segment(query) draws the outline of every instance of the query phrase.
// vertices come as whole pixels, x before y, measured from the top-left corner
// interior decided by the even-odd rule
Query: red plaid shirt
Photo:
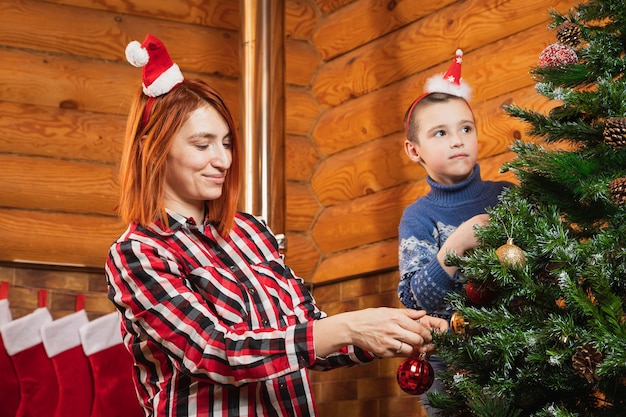
[[[170,212],[168,230],[158,223],[145,228],[132,224],[112,246],[106,263],[109,297],[122,315],[122,328],[125,344],[134,357],[135,367],[134,379],[140,401],[148,416],[316,416],[307,368],[323,370],[370,361],[374,356],[351,345],[324,359],[316,358],[313,339],[313,322],[325,317],[302,282],[284,263],[275,238],[265,224],[249,214],[237,213],[235,227],[226,240],[207,222],[202,233],[192,220]]]

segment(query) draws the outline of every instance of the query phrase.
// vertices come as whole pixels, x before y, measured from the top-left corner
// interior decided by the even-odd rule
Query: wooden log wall
[[[143,40],[146,33],[153,33],[163,40],[186,76],[203,78],[222,92],[237,120],[239,109],[239,0],[213,0],[206,2],[191,0],[113,0],[102,2],[83,0],[0,0],[0,172],[4,179],[0,185],[0,226],[4,233],[0,245],[0,279],[11,282],[10,301],[15,318],[27,313],[36,303],[36,288],[42,287],[50,290],[49,304],[54,306],[53,316],[59,317],[73,311],[73,294],[80,292],[93,293],[99,301],[106,300],[102,275],[103,266],[110,243],[126,228],[115,215],[118,193],[117,172],[128,106],[141,81],[141,71],[126,62],[123,51],[130,40]],[[320,111],[308,89],[320,60],[309,40],[319,12],[314,3],[287,0],[285,14],[286,53],[292,58],[286,60],[288,148],[299,156],[288,164],[288,176],[305,182],[318,156],[300,143]],[[88,303],[86,309],[96,315],[112,311],[106,302]],[[84,276],[68,285],[66,276]],[[295,220],[296,228],[301,227],[300,213]],[[296,193],[303,186],[295,183]]]
[[[524,138],[525,126],[501,113],[502,103],[515,103],[543,110],[552,106],[537,95],[528,71],[544,47],[556,40],[546,27],[549,7],[564,11],[577,2],[573,0],[401,0],[287,0],[285,13],[286,91],[287,261],[295,271],[313,285],[393,269],[397,267],[397,226],[403,208],[427,191],[424,169],[411,163],[402,152],[402,117],[407,106],[421,91],[426,78],[447,68],[456,48],[464,49],[463,77],[474,87],[473,106],[479,124],[480,156],[485,178],[499,178],[499,166],[512,156],[507,149],[514,138]],[[148,31],[161,37],[186,75],[204,78],[222,91],[237,116],[239,107],[239,1],[150,0],[93,2],[85,0],[0,0],[0,157],[0,225],[4,231],[0,246],[0,262],[9,266],[20,263],[77,265],[92,272],[101,270],[109,244],[125,229],[114,213],[117,196],[117,167],[128,104],[140,80],[139,70],[127,64],[122,53],[129,40],[142,40]]]
[[[502,104],[512,103],[547,111],[552,105],[537,94],[528,71],[544,48],[556,39],[546,28],[549,7],[565,12],[578,0],[285,0],[286,112],[286,193],[287,263],[310,284],[323,309],[331,314],[359,308],[397,305],[397,227],[403,208],[427,191],[424,169],[410,162],[402,150],[402,119],[406,108],[422,90],[423,82],[433,74],[445,71],[457,47],[464,50],[463,76],[474,88],[473,107],[478,122],[481,166],[485,179],[502,178],[498,167],[512,156],[508,149],[514,138],[525,138],[525,126],[501,112]],[[221,91],[237,117],[239,109],[239,0],[47,0],[0,0],[0,191],[0,281],[10,281],[9,299],[14,319],[37,308],[37,288],[49,289],[48,305],[55,319],[73,312],[76,293],[86,293],[85,308],[92,319],[113,310],[108,301],[102,268],[109,245],[125,228],[114,214],[117,197],[117,166],[129,102],[140,82],[140,71],[126,63],[123,50],[130,40],[142,40],[147,32],[161,37],[186,76],[202,77]],[[423,416],[418,398],[402,394],[394,380],[398,361],[377,361],[373,365],[314,375],[314,394],[323,417]]]
[[[423,169],[410,162],[402,150],[402,121],[406,108],[422,91],[425,80],[434,74],[445,72],[458,47],[464,50],[463,76],[474,88],[472,104],[478,122],[480,157],[484,179],[513,179],[512,175],[499,175],[500,164],[512,157],[509,147],[514,138],[525,138],[525,127],[500,111],[503,104],[510,102],[544,111],[554,105],[536,95],[529,70],[545,47],[556,40],[554,33],[547,30],[550,7],[565,12],[578,1],[468,0],[460,1],[442,0],[397,1],[360,0],[356,1],[317,1],[322,13],[311,39],[323,61],[310,88],[322,110],[310,135],[320,154],[320,160],[311,177],[310,187],[322,207],[312,225],[311,237],[320,254],[319,262],[312,271],[312,282],[318,283],[397,267],[397,228],[403,209],[428,190]]]

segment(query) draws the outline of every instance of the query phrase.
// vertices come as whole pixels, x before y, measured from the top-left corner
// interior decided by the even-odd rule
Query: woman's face
[[[206,200],[213,200],[219,198],[222,194],[226,174],[232,162],[231,139],[231,132],[224,118],[211,105],[205,105],[192,112],[187,120],[176,134],[167,158],[166,173],[165,195],[164,199],[165,207],[187,217],[194,217],[198,225],[202,223],[205,204]]]

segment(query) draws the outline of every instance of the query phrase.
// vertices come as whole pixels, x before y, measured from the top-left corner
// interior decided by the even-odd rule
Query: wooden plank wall
[[[410,162],[402,152],[402,119],[406,108],[419,93],[426,78],[447,68],[456,48],[464,49],[463,77],[474,86],[473,108],[478,120],[482,171],[485,179],[499,178],[499,166],[513,155],[507,150],[513,138],[525,138],[524,126],[501,113],[502,103],[514,103],[546,111],[551,105],[537,95],[528,72],[545,46],[555,41],[553,33],[546,30],[549,8],[567,11],[577,0],[285,0],[286,112],[286,145],[287,263],[309,282],[322,308],[330,314],[360,308],[397,305],[397,227],[403,208],[427,191],[424,170]],[[0,0],[0,199],[0,280],[11,282],[9,299],[14,319],[28,313],[37,306],[37,289],[49,289],[48,306],[56,319],[73,311],[76,293],[86,293],[85,307],[91,318],[110,312],[102,269],[108,246],[125,229],[113,213],[117,198],[117,167],[128,104],[140,81],[140,71],[126,63],[123,52],[127,43],[153,33],[163,39],[185,75],[201,77],[222,91],[237,117],[239,106],[239,0],[48,0]],[[402,394],[394,379],[398,361],[377,361],[371,365],[313,375],[314,391],[321,417],[423,416],[418,398]],[[78,265],[60,268],[50,264]]]
[[[10,300],[14,318],[30,312],[37,299],[36,288],[50,289],[49,303],[56,318],[73,311],[75,292],[93,294],[97,302],[87,302],[86,309],[95,316],[111,311],[103,286],[102,269],[109,245],[126,227],[114,216],[118,193],[117,170],[128,106],[141,81],[141,71],[126,62],[123,51],[130,40],[143,40],[146,33],[153,33],[163,40],[186,76],[205,79],[223,93],[237,119],[239,110],[239,0],[213,0],[206,2],[191,0],[111,0],[104,2],[81,0],[0,0],[0,169],[0,227],[3,231],[0,247],[0,279],[11,282]],[[287,0],[285,13],[286,53],[293,58],[286,60],[288,138],[290,151],[298,153],[298,162],[290,161],[288,174],[300,181],[307,180],[302,168],[317,163],[316,154],[305,155],[301,141],[319,113],[318,106],[308,90],[320,60],[309,40],[318,15],[315,3]],[[296,193],[303,186],[297,182]]]
[[[318,283],[397,267],[397,226],[404,207],[426,192],[425,171],[409,161],[402,151],[402,121],[406,108],[421,92],[425,80],[433,74],[445,72],[457,48],[464,49],[463,76],[474,88],[472,103],[478,123],[481,167],[485,179],[513,178],[499,175],[499,166],[512,156],[508,150],[513,139],[525,137],[525,126],[507,117],[500,109],[503,103],[514,103],[543,110],[552,106],[536,94],[529,70],[545,47],[555,41],[554,33],[547,30],[549,8],[565,11],[578,2],[571,0],[538,0],[530,2],[521,0],[425,0],[388,2],[383,0],[325,1],[318,2],[322,14],[311,39],[323,60],[311,88],[322,110],[311,134],[320,154],[320,162],[312,174],[310,186],[322,207],[311,228],[311,235],[321,255],[319,263],[312,272],[312,282]]]
[[[499,166],[513,155],[507,150],[513,138],[524,138],[525,127],[501,113],[502,103],[514,103],[547,111],[550,106],[536,94],[528,70],[534,64],[543,48],[554,41],[554,34],[546,30],[549,6],[566,11],[575,1],[521,0],[428,0],[400,1],[364,0],[348,1],[318,0],[322,14],[311,39],[324,60],[310,88],[323,111],[310,134],[320,157],[308,184],[321,208],[313,222],[310,235],[321,258],[312,272],[314,295],[328,314],[368,307],[399,306],[397,295],[397,227],[403,208],[427,191],[424,169],[409,162],[402,150],[402,118],[407,107],[421,92],[425,79],[435,73],[444,72],[458,47],[464,50],[463,77],[474,86],[473,108],[478,121],[481,168],[485,179],[499,179]],[[425,417],[418,398],[407,395],[398,388],[396,373],[399,360],[385,360],[359,367],[324,373],[312,373],[313,387],[321,417],[393,416]]]
[[[124,229],[114,214],[117,197],[117,168],[127,110],[132,95],[141,83],[140,70],[129,65],[124,58],[124,48],[130,40],[142,40],[146,33],[155,33],[166,43],[174,60],[186,75],[205,79],[223,93],[236,116],[239,110],[239,48],[238,31],[239,19],[238,0],[220,0],[208,2],[201,7],[191,0],[128,2],[124,1],[92,2],[84,0],[64,0],[52,2],[29,0],[1,0],[0,8],[0,76],[3,81],[0,86],[0,172],[4,178],[0,191],[0,221],[5,237],[0,243],[0,260],[70,264],[101,268],[109,245]],[[287,1],[286,51],[296,59],[287,60],[288,99],[289,103],[287,129],[296,142],[320,111],[311,96],[303,87],[309,86],[319,59],[308,42],[316,16],[312,3]],[[296,176],[303,164],[293,165]]]
[[[188,74],[207,79],[223,92],[236,111],[238,102],[238,2],[211,2],[215,9],[209,11],[225,18],[212,21],[190,6],[192,1],[146,2],[142,8],[120,0],[107,3],[73,0],[51,2],[28,0],[2,0],[0,4],[0,80],[0,105],[3,111],[0,126],[0,171],[5,180],[0,187],[0,222],[5,236],[0,243],[0,258],[5,261],[14,260],[82,265],[101,269],[110,243],[125,229],[114,213],[117,197],[117,167],[127,110],[132,96],[140,84],[142,72],[125,62],[124,49],[129,40],[143,40],[146,32],[157,33],[167,45],[175,44],[170,54]],[[147,7],[162,2],[163,7]]]
[[[421,91],[426,78],[447,68],[456,47],[465,50],[463,77],[474,86],[473,106],[479,125],[481,163],[485,178],[497,178],[500,164],[512,156],[507,149],[513,138],[524,137],[524,126],[500,112],[501,104],[514,102],[540,109],[550,108],[536,93],[528,71],[544,47],[554,41],[554,34],[546,29],[549,7],[563,11],[575,4],[575,0],[401,0],[286,0],[286,91],[287,261],[294,270],[313,285],[397,268],[397,225],[403,208],[426,191],[424,172],[402,154],[402,117],[407,106]],[[109,244],[124,228],[113,212],[117,198],[117,164],[128,103],[139,82],[139,70],[127,64],[122,53],[129,40],[142,40],[147,31],[156,34],[166,42],[174,59],[187,75],[204,78],[223,92],[236,115],[239,108],[239,73],[238,50],[239,1],[149,0],[92,2],[85,0],[0,0],[0,153],[0,222],[4,239],[0,240],[0,261],[9,266],[15,261],[84,265],[92,273],[101,269]]]

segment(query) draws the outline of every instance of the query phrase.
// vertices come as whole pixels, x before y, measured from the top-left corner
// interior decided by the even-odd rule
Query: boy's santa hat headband
[[[182,82],[184,78],[177,64],[173,62],[165,46],[161,40],[151,34],[147,34],[143,42],[132,41],[126,46],[125,54],[128,61],[133,66],[142,68],[142,86],[144,94],[150,98],[146,104],[146,108],[142,120],[142,125],[145,126],[151,108],[154,103],[154,98],[170,92],[174,87]]]
[[[438,74],[429,78],[426,82],[424,88],[425,92],[412,103],[407,114],[405,125],[405,131],[408,133],[412,113],[417,104],[425,97],[433,93],[445,93],[463,98],[469,102],[472,90],[470,86],[461,78],[461,66],[463,59],[463,53],[461,49],[457,49],[455,58],[450,65],[448,69],[443,75]]]

